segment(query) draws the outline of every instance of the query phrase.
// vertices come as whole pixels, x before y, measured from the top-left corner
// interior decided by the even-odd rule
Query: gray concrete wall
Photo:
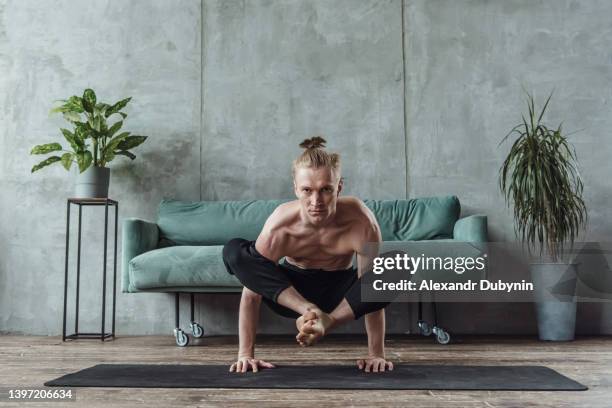
[[[203,29],[204,45],[202,189],[204,199],[234,199],[280,197],[292,197],[291,162],[300,152],[298,145],[307,135],[323,134],[329,141],[328,147],[342,153],[346,193],[367,197],[384,198],[405,197],[405,146],[403,126],[401,3],[396,1],[271,1],[205,1]]]
[[[157,204],[163,196],[176,196],[186,199],[199,199],[201,83],[201,5],[199,0],[175,1],[102,1],[85,4],[75,0],[44,2],[30,0],[0,2],[0,225],[0,329],[6,331],[56,335],[61,332],[63,297],[66,201],[73,191],[74,174],[69,174],[59,165],[30,174],[30,168],[41,159],[28,153],[35,144],[62,140],[58,129],[67,124],[61,117],[48,115],[52,102],[83,91],[87,87],[95,87],[101,100],[112,102],[132,95],[123,129],[150,136],[146,143],[134,150],[137,160],[119,158],[112,162],[110,196],[120,201],[120,217],[137,216],[153,219]],[[81,279],[81,331],[99,331],[103,222],[103,209],[88,207],[83,212],[83,273]],[[117,296],[117,329],[120,334],[165,332],[173,316],[167,294],[147,296]],[[76,243],[76,221],[73,217],[72,243]]]
[[[464,214],[479,212],[488,215],[490,239],[496,241],[514,241],[512,213],[507,210],[497,187],[498,170],[510,148],[508,143],[498,147],[501,138],[521,120],[520,114],[527,112],[523,85],[542,105],[551,90],[556,89],[544,121],[555,127],[562,121],[567,132],[582,130],[569,137],[576,149],[585,186],[584,191],[590,219],[585,232],[578,240],[611,242],[612,232],[612,191],[610,183],[612,146],[608,134],[612,119],[610,103],[612,94],[612,21],[604,16],[612,13],[612,3],[604,1],[484,1],[423,0],[405,2],[404,20],[408,162],[408,187],[410,196],[436,195],[442,192],[456,194],[461,200]],[[532,332],[536,329],[531,304],[504,304],[458,305],[442,305],[444,320],[462,332]],[[584,333],[612,332],[610,304],[581,304],[578,309],[577,331]]]
[[[85,8],[74,0],[55,3],[0,1],[0,195],[0,327],[2,331],[58,335],[61,325],[65,224],[65,198],[72,193],[72,176],[58,166],[30,175],[29,170],[37,159],[27,154],[32,145],[54,140],[63,120],[47,116],[51,102],[93,86],[106,101],[133,95],[126,128],[152,137],[138,149],[135,162],[121,158],[112,163],[111,196],[120,201],[121,218],[132,216],[153,219],[158,201],[164,196],[185,199],[291,198],[290,164],[301,138],[320,133],[328,138],[330,147],[342,153],[347,194],[380,199],[446,194],[459,195],[465,214],[478,212],[488,214],[492,239],[513,241],[511,217],[496,188],[496,174],[508,146],[497,148],[498,141],[519,119],[525,107],[521,84],[533,91],[540,102],[552,88],[557,88],[547,120],[554,125],[563,120],[567,130],[585,129],[572,137],[581,159],[590,222],[583,239],[607,241],[612,231],[609,182],[611,146],[606,141],[611,118],[608,102],[612,88],[610,3],[558,1],[264,1],[98,1]],[[535,322],[529,304],[441,305],[441,320],[451,331],[477,333],[535,333]],[[167,294],[118,294],[117,327],[118,334],[169,333],[173,326],[172,296]],[[93,294],[81,298],[81,329],[98,330],[101,225],[94,208],[85,209],[82,292]],[[209,334],[237,333],[238,296],[198,296],[198,317]],[[605,304],[580,304],[579,333],[612,333],[609,316],[612,308]],[[388,309],[388,328],[392,333],[414,329],[415,309],[398,303]],[[293,333],[293,322],[278,318],[265,308],[261,321],[262,332]],[[354,323],[343,331],[362,331],[362,324]],[[183,321],[187,321],[187,299],[183,299]]]

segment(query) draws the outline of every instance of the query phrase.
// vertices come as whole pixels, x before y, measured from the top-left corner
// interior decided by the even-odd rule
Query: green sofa
[[[239,293],[242,289],[241,283],[226,271],[222,258],[222,246],[231,239],[237,237],[255,240],[268,217],[277,206],[287,200],[218,201],[189,202],[173,200],[164,200],[159,204],[157,221],[153,222],[132,218],[123,220],[122,253],[122,292],[127,293],[150,292],[175,292],[175,326],[174,333],[177,344],[184,347],[190,340],[179,324],[179,293],[191,294],[191,336],[200,337],[204,334],[202,328],[194,319],[194,293]],[[456,196],[445,196],[402,200],[364,200],[365,204],[373,211],[380,225],[383,241],[453,242],[464,243],[466,252],[475,248],[468,243],[483,243],[487,241],[487,220],[485,216],[476,215],[460,218],[460,203]]]

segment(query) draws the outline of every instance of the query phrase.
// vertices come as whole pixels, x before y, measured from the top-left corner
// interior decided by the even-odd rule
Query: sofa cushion
[[[417,198],[406,200],[364,200],[365,204],[372,210],[381,228],[382,237],[383,241],[402,241],[423,240],[453,237],[453,228],[460,215],[460,204],[457,196],[444,196],[440,197]]]
[[[222,259],[222,246],[174,246],[150,251],[135,257],[129,263],[130,284],[128,288],[130,292],[160,288],[204,286],[215,287],[242,287],[241,283],[232,275],[227,272]]]
[[[257,238],[266,220],[278,205],[291,200],[212,201],[194,202],[185,202],[174,200],[164,200],[159,204],[157,224],[160,230],[160,237],[171,245],[223,245],[231,239],[237,237],[252,240]],[[460,210],[459,200],[454,196],[443,197],[419,198],[404,200],[365,200],[365,204],[372,210],[380,225],[383,239],[387,241],[400,240],[422,240],[440,238],[453,238],[453,227],[459,216]]]
[[[240,201],[216,201],[186,202],[175,200],[164,200],[159,204],[157,224],[160,230],[161,238],[168,240],[177,245],[223,245],[233,238],[239,237],[249,240],[255,240],[263,227],[264,223],[277,206],[291,200],[262,200]]]
[[[129,273],[130,281],[128,292],[151,291],[198,291],[192,288],[208,288],[217,291],[235,291],[242,288],[242,284],[232,275],[228,273],[222,259],[222,246],[176,246],[149,251],[134,258],[129,263]],[[455,241],[451,239],[440,239],[425,241],[403,242],[394,241],[384,242],[381,246],[381,253],[394,250],[400,250],[407,251],[411,256],[470,257],[476,257],[481,255],[481,251],[469,243]],[[437,279],[447,281],[457,280],[461,281],[468,277],[473,278],[473,274],[456,275],[448,272],[442,272],[438,270],[418,274],[413,280],[430,279]]]

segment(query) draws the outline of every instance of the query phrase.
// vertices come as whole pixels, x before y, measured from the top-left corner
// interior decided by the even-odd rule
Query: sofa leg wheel
[[[444,345],[449,343],[451,339],[451,337],[449,333],[440,327],[434,326],[433,331],[436,336],[436,340],[439,344],[443,344]]]
[[[418,327],[421,335],[426,336],[430,336],[432,333],[432,329],[430,325],[427,321],[421,320],[419,320],[418,323]]]
[[[187,346],[189,343],[189,338],[187,334],[185,334],[183,330],[179,328],[180,329],[175,329],[174,332],[176,343],[178,346],[183,347]]]
[[[204,332],[202,326],[195,322],[192,322],[190,326],[191,326],[191,331],[194,338],[200,338],[203,336]]]

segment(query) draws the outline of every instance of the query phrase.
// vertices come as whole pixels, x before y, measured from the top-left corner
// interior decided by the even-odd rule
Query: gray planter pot
[[[577,270],[577,264],[541,263],[534,263],[529,266],[534,285],[535,305],[537,316],[539,339],[547,341],[572,341],[575,335],[576,305],[575,293]]]
[[[107,198],[110,178],[110,169],[96,166],[91,166],[82,173],[78,173],[78,167],[77,170],[77,174],[75,188],[75,198]]]

